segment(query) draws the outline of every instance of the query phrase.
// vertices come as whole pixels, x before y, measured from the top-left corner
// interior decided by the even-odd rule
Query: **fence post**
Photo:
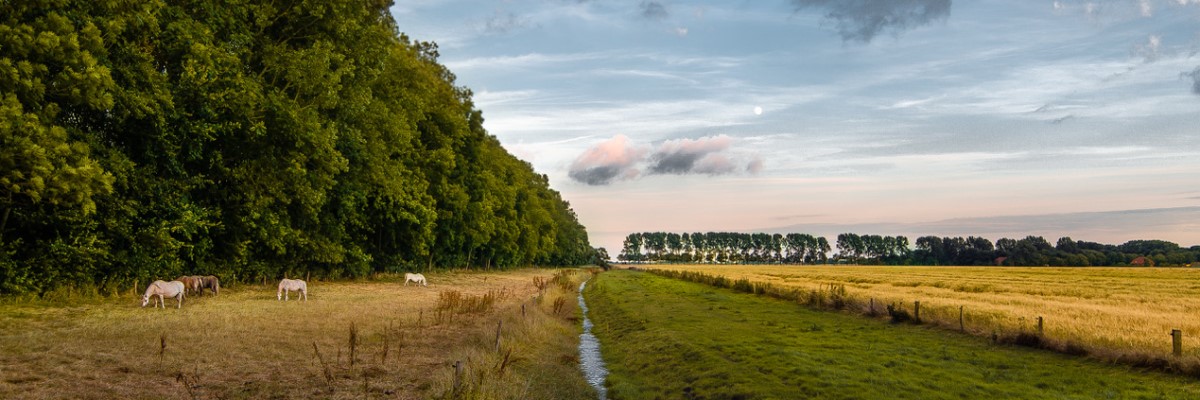
[[[500,351],[501,337],[502,320],[499,320],[497,326],[495,341],[495,351],[498,352]]]
[[[920,316],[920,301],[915,301],[914,308],[914,319],[918,325],[921,321]]]
[[[1039,336],[1043,336],[1044,332],[1044,319],[1042,316],[1038,316],[1037,319],[1037,326],[1038,334]]]
[[[870,298],[869,305],[870,313],[871,315],[875,315],[874,304],[873,298]]]
[[[454,364],[455,371],[454,376],[453,392],[457,394],[460,389],[462,370],[462,362],[457,360]]]
[[[964,311],[964,306],[960,305],[960,331],[965,332],[964,316],[963,309]]]
[[[1177,329],[1173,329],[1171,332],[1171,336],[1173,337],[1173,355],[1178,357],[1182,355],[1182,334],[1181,330]]]

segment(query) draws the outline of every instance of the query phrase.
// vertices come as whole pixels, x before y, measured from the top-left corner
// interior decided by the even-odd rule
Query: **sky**
[[[1052,243],[1060,237],[1113,244],[1140,239],[1170,240],[1185,246],[1200,245],[1200,0],[726,0],[398,0],[391,10],[400,31],[415,40],[437,42],[441,61],[457,76],[457,84],[471,89],[488,131],[512,154],[531,163],[572,206],[594,245],[616,256],[626,235],[635,232],[795,232],[826,236],[832,243],[838,233],[920,236],[1044,237]]]

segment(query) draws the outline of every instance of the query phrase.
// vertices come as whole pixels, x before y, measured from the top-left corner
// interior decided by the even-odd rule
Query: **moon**
[[[754,114],[756,115],[760,115],[764,112],[763,111],[762,107],[759,106],[755,106],[753,110]]]

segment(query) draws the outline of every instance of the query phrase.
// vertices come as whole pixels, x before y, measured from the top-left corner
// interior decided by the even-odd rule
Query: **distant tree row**
[[[825,238],[799,233],[780,234],[723,232],[687,233],[646,232],[627,235],[617,260],[625,262],[681,262],[706,263],[825,263],[831,247]]]
[[[835,263],[905,265],[1104,266],[1174,266],[1187,265],[1200,261],[1200,246],[1184,248],[1175,243],[1158,240],[1137,240],[1118,245],[1112,245],[1061,238],[1053,245],[1040,236],[1031,236],[1021,239],[1001,238],[994,243],[983,237],[948,237],[920,236],[911,247],[905,236],[861,235],[850,233],[839,234],[836,243],[838,252],[833,254],[825,238],[804,234],[734,233],[730,232],[684,233],[645,232],[627,235],[617,260],[624,262],[750,263],[816,264]]]
[[[55,0],[0,2],[0,293],[43,292],[64,284],[106,286],[188,274],[215,274],[232,281],[290,276],[362,276],[372,272],[435,267],[503,267],[525,265],[574,265],[591,261],[596,255],[568,203],[527,163],[511,155],[483,127],[483,118],[467,89],[455,85],[455,76],[437,61],[437,46],[401,35],[384,0],[275,1],[228,1]]]

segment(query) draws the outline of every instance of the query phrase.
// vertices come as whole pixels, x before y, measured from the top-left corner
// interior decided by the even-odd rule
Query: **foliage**
[[[512,156],[483,127],[483,116],[449,70],[437,62],[437,45],[400,35],[384,1],[276,2],[46,0],[0,4],[0,293],[47,292],[63,281],[91,281],[98,285],[141,282],[186,274],[216,274],[231,282],[304,275],[347,277],[432,267],[509,267],[527,265],[577,265],[590,262],[595,253],[569,204],[527,163]]]

